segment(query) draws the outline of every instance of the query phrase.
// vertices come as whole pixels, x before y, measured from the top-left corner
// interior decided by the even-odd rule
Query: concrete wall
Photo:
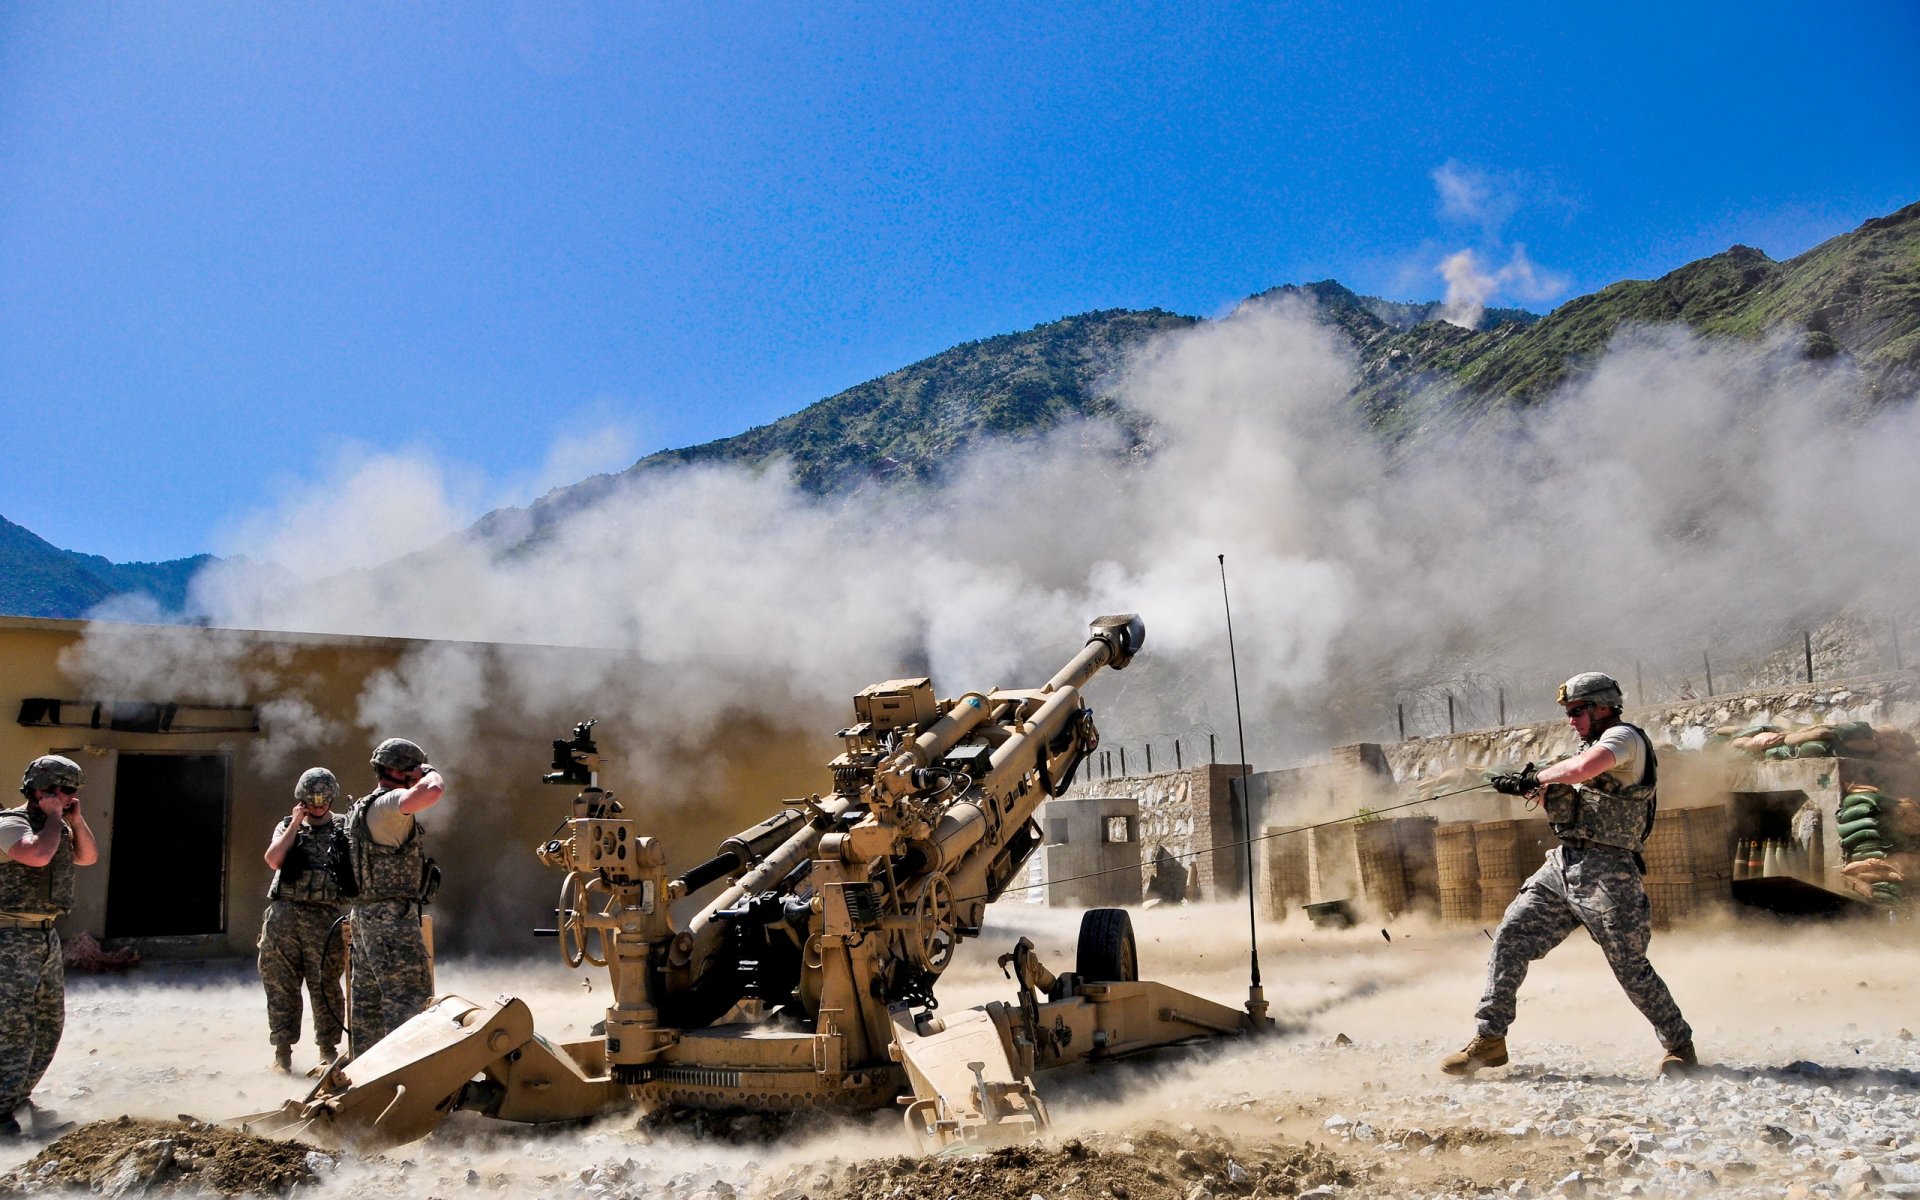
[[[104,936],[109,903],[166,903],[166,897],[108,897],[112,856],[140,849],[114,844],[114,813],[124,805],[168,804],[166,796],[114,794],[119,754],[216,754],[227,763],[228,809],[224,836],[225,912],[220,933],[204,937],[139,939],[135,944],[146,956],[251,956],[270,874],[261,857],[274,826],[292,807],[292,783],[307,766],[328,766],[352,794],[372,790],[369,750],[381,736],[409,736],[421,742],[448,776],[448,798],[421,818],[446,881],[434,908],[437,943],[447,953],[553,953],[552,943],[530,938],[534,926],[550,925],[560,877],[537,864],[531,852],[565,817],[572,790],[538,783],[551,758],[550,742],[587,715],[603,718],[598,734],[608,763],[602,782],[666,845],[672,866],[689,866],[709,856],[720,840],[776,811],[781,798],[825,790],[838,712],[821,714],[820,737],[774,728],[750,714],[737,715],[707,743],[652,745],[606,684],[609,654],[562,648],[460,645],[406,640],[0,618],[0,770],[17,771],[37,755],[58,751],[78,760],[86,771],[85,813],[101,845],[101,863],[78,872],[76,907],[62,928]],[[246,704],[261,714],[258,732],[151,733],[22,725],[18,718],[26,698]],[[368,728],[359,721],[360,699],[372,680],[405,680],[454,650],[475,667],[466,733],[456,739],[407,728]],[[77,666],[83,637],[119,653],[174,657],[184,666],[139,695],[96,696]],[[510,657],[517,672],[552,680],[540,699],[489,690],[489,666]],[[203,667],[219,663],[217,682]]]
[[[1235,793],[1242,770],[1240,764],[1216,764],[1188,769],[1144,775],[1081,780],[1068,794],[1073,797],[1102,796],[1132,798],[1139,805],[1141,857],[1150,872],[1153,850],[1162,844],[1188,864],[1200,898],[1216,899],[1243,893],[1246,876],[1239,811]]]
[[[1143,896],[1143,871],[1140,830],[1140,807],[1137,798],[1104,796],[1078,797],[1068,796],[1047,800],[1044,810],[1046,841],[1044,847],[1045,879],[1053,881],[1045,893],[1050,906],[1086,908],[1138,905]],[[1124,822],[1125,839],[1117,841],[1109,837],[1112,821]]]

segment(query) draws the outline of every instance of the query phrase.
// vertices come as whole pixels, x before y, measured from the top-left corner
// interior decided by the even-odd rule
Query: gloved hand
[[[1537,791],[1543,786],[1538,779],[1535,764],[1528,762],[1520,772],[1493,774],[1489,779],[1490,785],[1498,792],[1509,795],[1525,796]]]

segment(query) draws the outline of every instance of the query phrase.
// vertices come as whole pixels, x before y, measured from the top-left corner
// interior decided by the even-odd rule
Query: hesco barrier
[[[1480,909],[1479,869],[1475,849],[1475,823],[1468,821],[1440,823],[1435,830],[1435,870],[1440,912],[1442,920],[1478,921]]]
[[[1733,853],[1730,811],[1727,805],[1659,810],[1645,849],[1647,872],[1644,881],[1654,925],[1661,927],[1731,902],[1731,857]]]
[[[1499,921],[1527,878],[1541,865],[1547,852],[1556,842],[1544,817],[1479,823],[1475,829],[1474,844],[1479,873],[1480,906],[1479,920],[1483,922]]]
[[[1676,876],[1728,879],[1731,875],[1732,836],[1729,810],[1725,804],[1705,807],[1663,810],[1656,814],[1654,828],[1647,841],[1645,852],[1648,876]]]
[[[1263,829],[1267,872],[1264,895],[1266,919],[1276,921],[1284,919],[1294,907],[1303,906],[1311,900],[1311,881],[1309,855],[1309,836],[1298,826],[1270,826]]]
[[[1421,908],[1432,909],[1438,901],[1435,854],[1435,821],[1424,816],[1363,821],[1354,825],[1354,839],[1362,888],[1369,901],[1384,915],[1394,916]]]

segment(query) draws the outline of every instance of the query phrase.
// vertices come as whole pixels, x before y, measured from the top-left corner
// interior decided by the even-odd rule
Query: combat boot
[[[307,1073],[309,1078],[319,1078],[327,1074],[333,1063],[339,1056],[337,1047],[330,1045],[319,1045],[320,1060],[318,1064]]]
[[[1442,1071],[1447,1074],[1470,1076],[1481,1068],[1503,1066],[1509,1062],[1505,1037],[1477,1035],[1460,1051],[1446,1057],[1441,1064]]]
[[[274,1050],[273,1068],[282,1073],[292,1074],[292,1044],[276,1044]]]
[[[1667,1049],[1659,1067],[1659,1074],[1663,1076],[1676,1077],[1689,1074],[1698,1067],[1698,1060],[1693,1042],[1689,1040]]]

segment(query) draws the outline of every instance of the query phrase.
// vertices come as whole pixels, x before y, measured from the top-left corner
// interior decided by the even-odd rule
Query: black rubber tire
[[[1076,973],[1086,982],[1135,982],[1139,977],[1137,949],[1129,915],[1125,909],[1091,909],[1083,915],[1076,952]]]

